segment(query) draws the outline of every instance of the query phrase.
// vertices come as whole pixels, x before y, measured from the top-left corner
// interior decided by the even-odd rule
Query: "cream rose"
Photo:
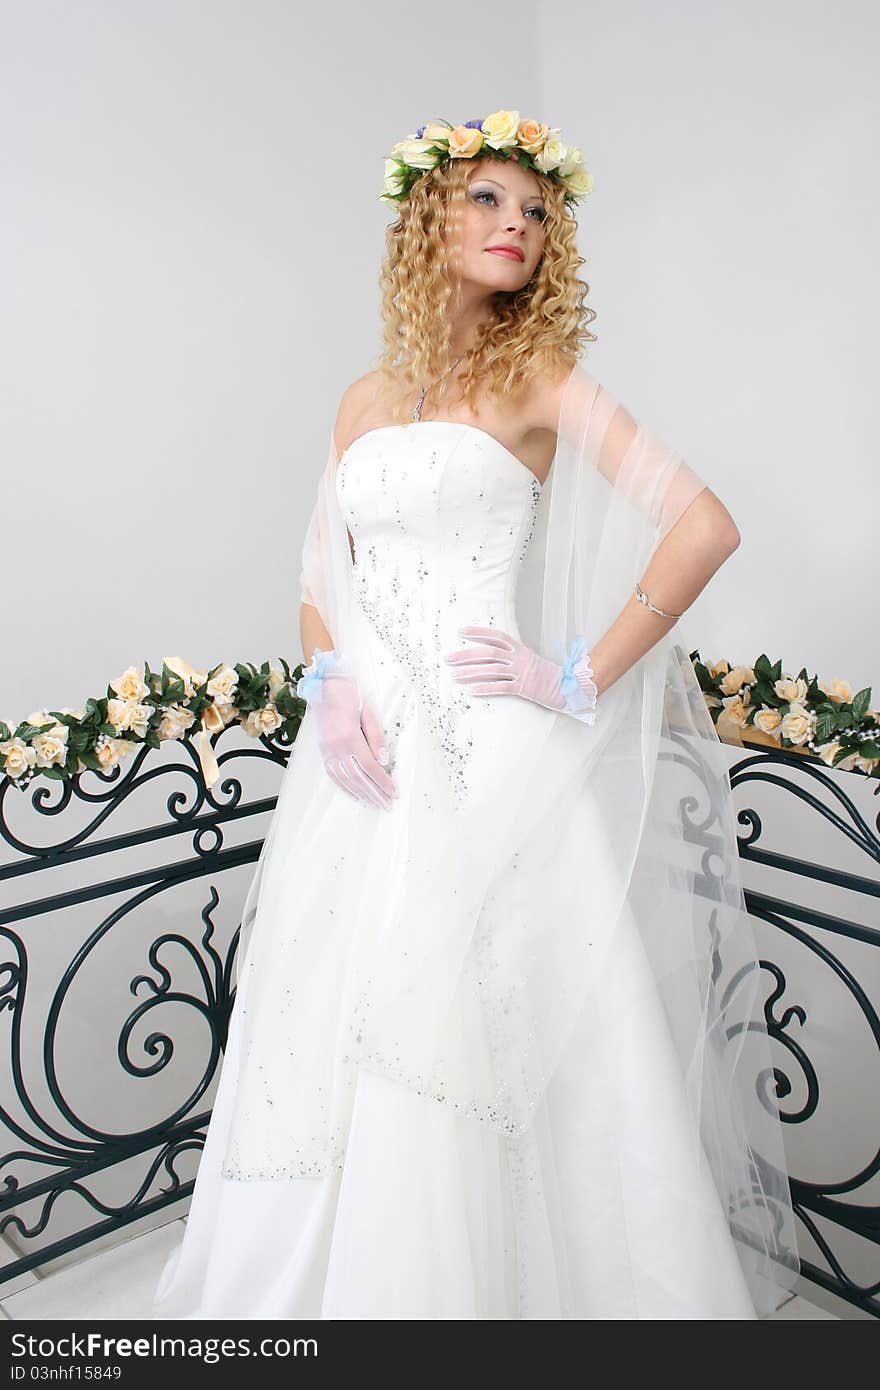
[[[531,120],[521,121],[518,127],[516,143],[524,150],[533,155],[539,153],[545,144],[549,131],[548,125]]]
[[[754,715],[753,725],[764,733],[779,739],[780,735],[780,728],[782,717],[778,709],[763,708]]]
[[[67,757],[67,749],[69,730],[66,725],[55,724],[34,737],[31,745],[36,755],[36,764],[40,767],[46,767],[54,765],[63,765]]]
[[[122,740],[107,738],[99,741],[94,750],[95,755],[102,769],[109,769],[116,765],[119,760],[119,752],[118,745]]]
[[[732,723],[740,727],[744,727],[748,721],[747,717],[748,691],[745,698],[737,695],[722,699],[721,703],[727,716]]]
[[[436,166],[443,155],[435,149],[433,141],[424,139],[411,139],[399,143],[394,147],[393,152],[403,163],[411,168],[427,170]]]
[[[721,682],[720,688],[724,694],[735,694],[745,685],[750,684],[754,679],[754,671],[744,666],[736,666],[729,670]]]
[[[142,701],[150,692],[141,675],[134,666],[130,666],[117,680],[109,682],[111,687],[121,699],[129,701]]]
[[[15,737],[0,743],[0,752],[6,759],[4,771],[9,778],[18,779],[32,768],[36,759],[36,755],[33,749],[20,738]]]
[[[145,737],[152,712],[152,708],[134,701],[118,699],[109,699],[107,710],[107,720],[113,728],[116,734],[126,731],[133,731],[140,739]]]
[[[233,702],[238,686],[238,675],[234,668],[225,665],[208,683],[207,692],[214,700],[217,705],[225,705]]]
[[[496,149],[508,148],[514,146],[517,142],[517,133],[520,122],[520,116],[518,111],[500,110],[489,115],[482,123],[481,129],[487,144]]]
[[[787,714],[782,718],[781,727],[781,732],[792,744],[799,745],[806,743],[811,734],[814,721],[810,711],[797,704],[793,704]]]
[[[270,671],[268,685],[268,694],[270,699],[274,701],[282,688],[286,683],[286,679],[283,672],[280,668],[272,667]]]
[[[820,757],[828,766],[832,765],[834,757],[842,746],[839,740],[833,740],[832,742],[822,745],[814,750],[818,753]]]
[[[448,151],[450,157],[473,157],[483,148],[484,138],[480,129],[458,126],[450,133]]]
[[[836,679],[828,685],[818,681],[819,687],[834,703],[851,703],[853,696],[852,684],[844,680]]]
[[[549,132],[547,140],[542,150],[535,158],[535,164],[537,168],[546,173],[557,171],[565,162],[569,153],[569,147],[560,137],[560,132],[555,129]]]
[[[564,179],[566,189],[574,198],[581,198],[591,193],[595,185],[594,177],[580,164],[569,174]]]
[[[383,189],[385,194],[391,197],[395,197],[403,192],[405,185],[405,165],[399,160],[392,158],[386,158]]]
[[[713,678],[717,677],[719,674],[728,672],[730,668],[727,660],[721,660],[715,663],[707,663],[707,669]]]
[[[174,740],[180,739],[196,720],[192,711],[175,703],[165,707],[158,730],[158,735],[161,740],[169,739]]]
[[[41,727],[54,723],[53,719],[46,711],[36,710],[27,716],[26,723],[36,727]]]
[[[774,682],[774,689],[781,700],[791,703],[802,703],[806,697],[808,686],[802,678],[794,679],[787,676]]]
[[[242,726],[246,733],[254,737],[262,735],[269,735],[279,728],[283,721],[277,710],[272,705],[268,705],[250,713],[243,722]]]

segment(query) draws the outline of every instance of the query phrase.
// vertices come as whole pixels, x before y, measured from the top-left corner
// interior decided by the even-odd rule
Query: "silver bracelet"
[[[668,618],[677,618],[683,616],[683,614],[673,614],[667,613],[652,604],[645,593],[636,580],[635,587],[638,600],[647,607],[659,615]]]

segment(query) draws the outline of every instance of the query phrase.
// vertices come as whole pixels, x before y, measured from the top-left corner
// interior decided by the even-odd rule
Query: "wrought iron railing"
[[[5,845],[0,904],[0,1008],[6,1021],[9,1064],[0,1116],[9,1150],[0,1159],[0,1233],[10,1257],[0,1269],[0,1293],[13,1280],[188,1198],[195,1182],[176,1171],[186,1154],[196,1167],[211,1113],[204,1099],[217,1073],[235,993],[232,974],[240,929],[235,922],[276,801],[278,773],[286,764],[290,745],[227,728],[213,737],[222,776],[208,792],[195,751],[187,739],[140,750],[126,766],[49,783],[36,779],[24,794],[0,777],[0,834]],[[767,975],[766,1026],[776,1043],[775,1098],[786,1125],[817,1123],[820,1069],[803,1042],[809,1007],[782,999],[800,988],[794,947],[822,963],[864,1022],[869,1043],[863,1058],[836,1058],[843,1071],[857,1064],[861,1076],[880,1068],[879,926],[748,886],[745,895],[759,931],[787,961],[761,959]],[[741,857],[762,875],[842,891],[848,903],[875,904],[880,840],[842,785],[880,787],[857,773],[829,772],[821,763],[781,750],[762,749],[737,760],[728,773],[734,790],[775,786],[785,805],[791,797],[864,860],[865,872],[823,865],[767,847],[759,810],[740,809]],[[804,1277],[879,1317],[880,1206],[876,1198],[880,1152],[874,1135],[870,1156],[849,1177],[793,1177],[793,1207],[821,1256],[801,1262]],[[175,1060],[169,1011],[176,1007],[197,1022],[205,1039],[191,1040],[184,1064],[205,1053],[183,1093],[147,1123],[144,1083],[167,1079]],[[127,978],[138,1003],[113,1019],[112,943],[125,931],[129,965],[134,953],[150,967]],[[66,1010],[75,1016],[79,1072],[91,1064],[98,1092],[72,1101],[63,1030]],[[102,951],[108,1001],[99,1023],[115,1028],[115,1059],[87,1029]],[[185,889],[195,890],[196,902],[179,906],[183,929],[155,932],[155,919]],[[859,1277],[849,1269],[840,1240],[858,1243]],[[215,920],[225,901],[217,883],[226,886],[232,917],[220,934]],[[862,953],[858,971],[843,958],[843,944],[853,942]],[[166,790],[159,815],[145,810],[143,799]],[[83,938],[75,948],[65,933],[79,915]],[[115,901],[95,926],[93,905]],[[795,1111],[783,1108],[799,1089],[805,1096]],[[45,843],[42,827],[64,827]],[[199,913],[201,934],[187,927]],[[244,786],[270,778],[270,788]],[[61,917],[65,930],[47,932]],[[114,1192],[100,1191],[112,1175]],[[189,973],[189,987],[174,978]],[[697,810],[682,806],[686,821]]]

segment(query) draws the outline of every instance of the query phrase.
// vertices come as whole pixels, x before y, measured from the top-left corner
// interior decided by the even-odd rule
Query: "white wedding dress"
[[[735,1319],[757,1317],[724,1212],[694,1134],[674,1046],[635,932],[630,935],[628,967],[598,981],[527,1132],[511,1139],[384,1070],[326,1055],[327,1076],[344,1114],[335,1166],[314,1177],[279,1144],[268,1150],[251,1097],[260,1095],[257,1078],[272,1078],[272,1102],[296,1132],[297,1084],[284,1042],[287,1024],[334,1030],[342,1038],[349,962],[380,944],[382,901],[405,843],[415,800],[433,795],[426,769],[415,782],[407,758],[414,724],[427,719],[439,753],[435,771],[461,802],[492,798],[499,771],[554,713],[516,696],[475,697],[449,676],[442,654],[464,645],[459,626],[484,623],[519,636],[514,593],[542,489],[531,471],[491,434],[449,420],[369,429],[343,453],[338,469],[338,495],[355,544],[355,580],[359,617],[385,682],[374,701],[388,738],[399,797],[389,813],[355,801],[326,776],[308,713],[300,729],[298,777],[315,779],[309,835],[287,846],[265,884],[239,983],[220,1080],[184,1235],[162,1270],[153,1310],[156,1318],[597,1319]],[[561,866],[553,857],[562,826],[517,849],[512,871],[494,884],[486,911],[530,914],[536,929],[561,873],[591,897],[600,931],[603,875],[602,807],[585,798],[574,860]],[[368,858],[347,869],[346,847],[369,837]],[[303,981],[297,950],[311,934],[312,975]],[[245,1048],[242,1033],[245,1008],[252,1025]],[[564,715],[577,738],[585,726]]]

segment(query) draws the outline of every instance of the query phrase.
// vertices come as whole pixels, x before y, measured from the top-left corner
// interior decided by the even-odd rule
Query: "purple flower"
[[[481,128],[484,120],[481,119],[474,120],[468,121],[464,123],[464,128]]]
[[[422,126],[418,128],[416,134],[416,138],[421,139],[423,135],[426,125],[422,125]]]

